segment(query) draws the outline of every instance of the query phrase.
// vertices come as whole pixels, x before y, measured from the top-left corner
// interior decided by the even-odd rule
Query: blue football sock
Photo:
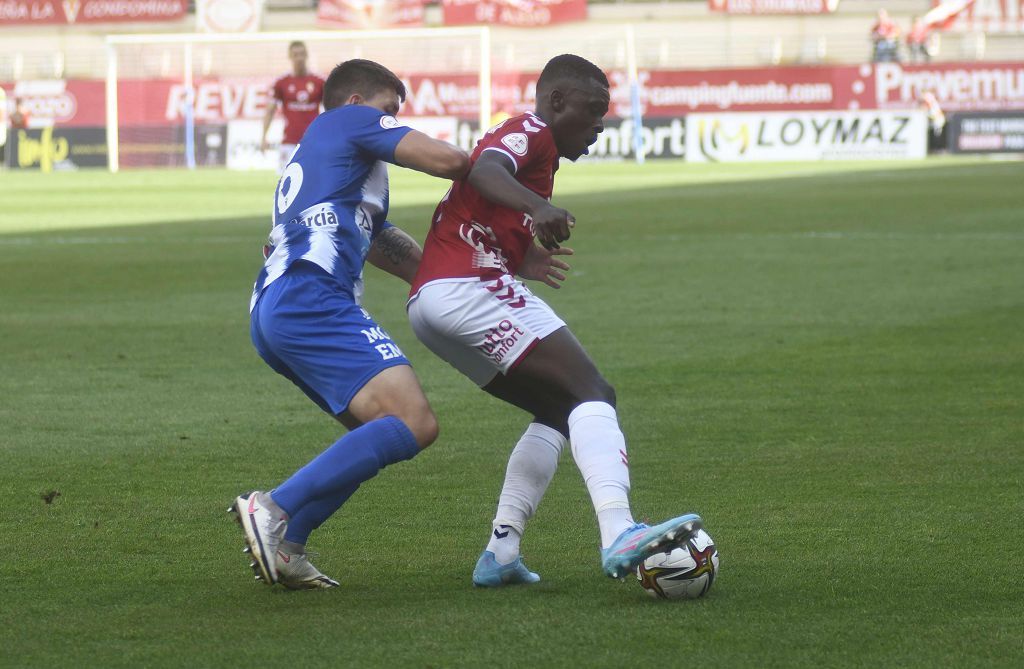
[[[333,495],[315,499],[304,505],[293,515],[289,519],[284,539],[301,545],[305,545],[311,532],[319,527],[345,503],[357,489],[359,485],[355,485],[349,488],[344,489]]]
[[[272,499],[291,517],[314,499],[338,496],[344,491],[355,487],[376,475],[378,471],[388,465],[412,458],[420,451],[414,436],[402,421],[392,416],[387,416],[368,423],[348,433],[294,474],[271,494]]]

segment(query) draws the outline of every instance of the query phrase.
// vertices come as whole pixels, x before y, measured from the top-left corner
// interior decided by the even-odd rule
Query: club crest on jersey
[[[515,154],[519,156],[523,156],[526,155],[528,147],[528,138],[526,134],[522,133],[512,133],[501,138],[501,142]]]
[[[380,126],[385,129],[393,129],[398,128],[403,126],[394,116],[385,115],[380,118]]]

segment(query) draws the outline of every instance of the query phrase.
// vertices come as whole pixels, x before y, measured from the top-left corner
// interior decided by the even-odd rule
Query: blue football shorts
[[[352,292],[326,271],[311,262],[297,261],[281,276],[264,289],[251,314],[251,338],[260,356],[276,371],[290,380],[327,413],[336,415],[346,410],[352,399],[364,385],[383,370],[393,366],[410,364],[391,338],[353,298]]]

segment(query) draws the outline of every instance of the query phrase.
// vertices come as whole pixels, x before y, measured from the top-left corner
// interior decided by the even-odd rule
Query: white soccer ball
[[[699,530],[694,536],[681,546],[667,553],[654,554],[638,566],[636,574],[641,585],[652,597],[664,599],[694,599],[702,597],[709,591],[717,576],[719,568],[719,555],[712,538],[703,530]]]

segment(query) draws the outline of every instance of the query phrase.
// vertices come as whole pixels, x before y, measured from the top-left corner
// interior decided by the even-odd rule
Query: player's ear
[[[357,93],[353,93],[344,103],[346,105],[356,105],[365,104],[365,99],[361,95]]]
[[[557,113],[561,113],[566,107],[566,98],[563,92],[559,88],[554,88],[548,95],[549,100],[552,110]]]

